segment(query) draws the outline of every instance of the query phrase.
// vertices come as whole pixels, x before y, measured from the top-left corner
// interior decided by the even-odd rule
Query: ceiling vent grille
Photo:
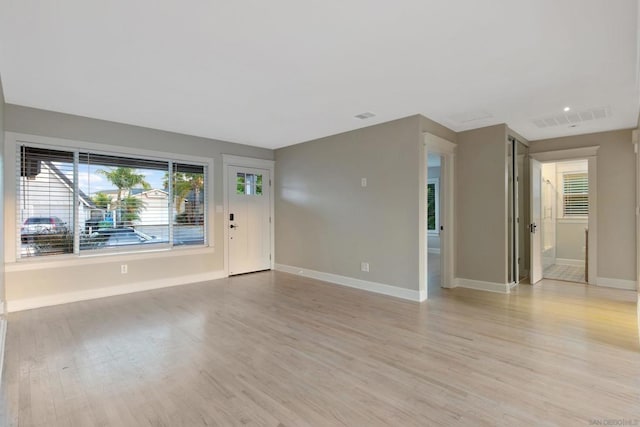
[[[610,117],[609,109],[606,107],[597,107],[599,108],[594,108],[573,112],[572,111],[544,118],[534,120],[533,123],[539,128],[544,128],[560,126],[571,126],[586,122],[603,119]]]
[[[375,114],[371,112],[365,112],[355,115],[354,117],[359,119],[364,120],[375,116]]]

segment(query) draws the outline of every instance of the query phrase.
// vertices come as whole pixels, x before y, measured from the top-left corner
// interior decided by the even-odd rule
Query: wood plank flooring
[[[640,420],[640,362],[635,293],[552,281],[534,287],[523,285],[511,296],[463,289],[443,290],[426,303],[418,304],[276,272],[266,272],[203,283],[14,313],[9,316],[6,357],[2,384],[0,426],[285,426],[584,425],[611,420]]]

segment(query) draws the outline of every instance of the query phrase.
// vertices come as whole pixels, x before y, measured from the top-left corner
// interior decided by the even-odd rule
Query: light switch
[[[367,187],[367,178],[361,178],[361,187]]]

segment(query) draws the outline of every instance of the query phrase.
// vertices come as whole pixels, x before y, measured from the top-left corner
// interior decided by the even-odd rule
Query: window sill
[[[584,217],[568,218],[564,217],[566,218],[557,218],[557,223],[562,224],[588,224],[588,217]]]
[[[36,257],[18,260],[5,263],[5,272],[9,273],[14,272],[80,266],[93,265],[109,263],[129,262],[139,260],[158,259],[208,254],[215,254],[215,248],[201,246],[196,248],[179,247],[175,248],[165,248],[152,250],[97,254],[81,255],[54,255],[55,259],[48,257]]]

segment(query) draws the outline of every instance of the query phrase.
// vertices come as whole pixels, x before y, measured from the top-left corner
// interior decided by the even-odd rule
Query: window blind
[[[17,223],[20,234],[18,253],[20,258],[44,255],[131,251],[137,249],[206,244],[207,216],[207,167],[203,164],[179,162],[154,158],[136,157],[72,150],[42,148],[25,144],[18,146],[16,170],[18,201]]]
[[[180,163],[173,163],[173,173],[172,190],[174,198],[173,233],[174,246],[205,244],[205,219],[207,210],[205,194],[205,185],[207,181],[206,170],[203,166]]]
[[[588,181],[588,173],[567,173],[563,175],[563,214],[565,217],[582,216],[588,216],[589,206]]]
[[[70,151],[56,150],[19,146],[16,166],[18,187],[17,229],[20,234],[18,252],[21,257],[44,256],[68,253],[72,253],[74,248],[74,153]]]
[[[84,152],[79,152],[78,171],[79,223],[83,226],[80,252],[95,251],[114,251],[121,247],[133,248],[154,245],[167,245],[170,240],[170,197],[166,185],[170,161]]]

